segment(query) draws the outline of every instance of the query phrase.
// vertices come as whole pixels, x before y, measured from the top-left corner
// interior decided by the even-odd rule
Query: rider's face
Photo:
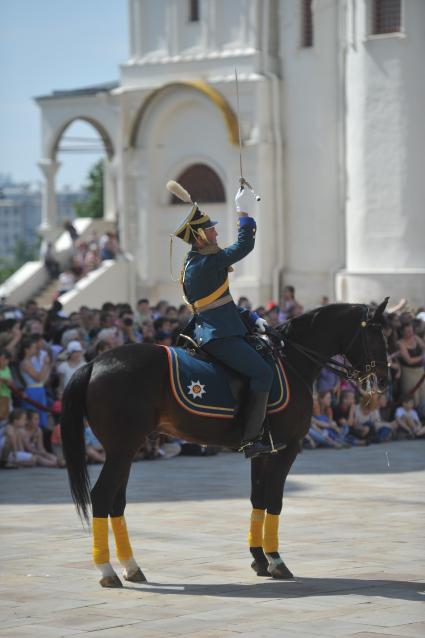
[[[205,235],[210,245],[211,244],[216,245],[217,243],[217,238],[218,234],[215,227],[213,225],[213,227],[205,229]]]

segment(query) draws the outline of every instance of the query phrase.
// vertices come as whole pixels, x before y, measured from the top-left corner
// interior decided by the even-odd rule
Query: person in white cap
[[[83,359],[83,349],[80,341],[73,340],[68,343],[66,349],[67,359],[58,366],[57,371],[60,377],[60,392],[62,393],[75,371],[79,368],[86,364]]]

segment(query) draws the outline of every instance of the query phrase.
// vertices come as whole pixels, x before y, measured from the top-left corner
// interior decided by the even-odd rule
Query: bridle
[[[387,362],[372,359],[367,328],[373,327],[382,329],[381,324],[373,320],[368,306],[362,305],[362,316],[358,327],[348,345],[342,348],[341,354],[346,358],[352,346],[360,335],[362,346],[363,362],[359,362],[352,365],[346,361],[341,362],[331,357],[327,357],[313,349],[298,343],[288,336],[288,324],[282,326],[284,332],[284,336],[279,329],[274,329],[269,333],[280,357],[287,360],[286,348],[290,346],[319,367],[329,369],[339,376],[358,386],[361,391],[369,395],[384,392],[380,389],[375,367],[380,364],[387,367]]]

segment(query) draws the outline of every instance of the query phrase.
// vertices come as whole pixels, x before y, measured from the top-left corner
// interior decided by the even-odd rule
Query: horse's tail
[[[91,501],[90,496],[90,482],[86,463],[84,429],[84,419],[86,407],[86,393],[92,370],[93,364],[89,363],[76,371],[71,378],[66,387],[62,398],[61,433],[64,456],[66,463],[72,497],[81,520],[89,523],[88,507]]]

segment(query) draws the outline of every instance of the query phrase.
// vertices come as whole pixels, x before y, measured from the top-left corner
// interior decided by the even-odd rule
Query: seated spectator
[[[156,319],[155,319],[153,323],[153,326],[156,333],[160,332],[164,332],[168,334],[171,334],[172,330],[172,324],[171,320],[165,317],[160,317]]]
[[[142,340],[142,335],[134,322],[133,315],[132,311],[125,310],[121,312],[119,322],[118,322],[122,335],[123,344],[134,343],[140,343]]]
[[[86,455],[89,463],[104,463],[106,459],[105,451],[88,424],[86,422],[85,426],[85,430],[84,434],[85,438],[85,443]]]
[[[350,429],[354,426],[355,414],[355,395],[354,391],[349,390],[345,390],[341,392],[340,400],[337,406],[334,411],[334,416],[335,420],[339,426],[348,425]]]
[[[178,318],[179,324],[181,328],[185,327],[190,320],[192,316],[192,313],[190,307],[185,304],[181,304],[178,309]]]
[[[108,231],[99,239],[100,257],[101,261],[108,260],[112,260],[116,259],[119,249],[118,242],[115,233]]]
[[[280,321],[285,321],[300,315],[304,312],[304,308],[295,298],[295,289],[292,285],[288,285],[283,288],[282,299],[280,317]]]
[[[154,319],[157,319],[161,317],[165,317],[165,314],[167,309],[169,305],[167,301],[165,300],[160,300],[154,309]]]
[[[145,298],[141,298],[137,303],[136,318],[138,324],[140,328],[145,321],[150,321],[154,318],[150,308],[149,299]]]
[[[21,322],[14,319],[7,319],[6,322],[8,325],[3,328],[2,332],[0,332],[0,348],[7,350],[12,358],[16,358],[22,337]]]
[[[18,357],[20,374],[25,384],[25,393],[26,397],[40,405],[40,408],[34,408],[33,404],[23,401],[20,406],[25,409],[36,409],[40,417],[40,424],[43,429],[47,429],[47,411],[42,409],[42,405],[47,407],[47,398],[45,386],[51,371],[51,365],[50,358],[47,354],[42,361],[36,359],[37,349],[36,343],[39,337],[36,336],[22,341]]]
[[[410,322],[402,326],[401,331],[402,336],[398,343],[400,352],[401,368],[401,392],[404,397],[413,391],[414,408],[425,403],[425,372],[424,368],[425,358],[425,343],[419,336],[414,333],[413,324]]]
[[[171,346],[173,341],[172,336],[172,335],[161,330],[156,333],[155,334],[155,341],[158,345]]]
[[[79,235],[75,227],[71,221],[71,220],[67,219],[65,220],[64,221],[63,226],[64,230],[68,232],[72,243],[74,245],[79,236]]]
[[[9,420],[9,439],[11,448],[7,459],[9,463],[17,465],[19,467],[33,467],[36,463],[36,459],[33,454],[25,450],[25,447],[23,437],[23,433],[27,420],[26,412],[22,409],[15,409],[10,413]]]
[[[41,259],[43,259],[44,265],[51,279],[55,279],[59,276],[60,268],[59,262],[55,259],[55,253],[53,244],[50,240],[46,246],[44,250],[43,246],[40,252]]]
[[[90,346],[85,353],[84,357],[86,362],[88,363],[95,359],[99,355],[108,350],[112,348],[108,342],[109,341],[101,340]]]
[[[75,276],[71,270],[67,269],[59,275],[58,291],[58,295],[60,296],[71,290],[74,287],[76,279]]]
[[[54,454],[47,452],[44,446],[42,433],[39,424],[39,415],[36,411],[29,410],[27,413],[27,417],[25,425],[22,431],[22,440],[25,451],[30,453],[36,458],[36,465],[47,467],[58,467],[58,459]]]
[[[236,305],[247,310],[252,310],[252,305],[249,299],[245,296],[241,296],[238,301]]]
[[[153,322],[149,321],[147,321],[142,323],[142,329],[143,343],[155,343],[155,330],[153,324]]]
[[[316,425],[321,423],[326,429],[326,434],[344,447],[351,447],[347,437],[350,429],[348,425],[346,424],[339,426],[334,419],[334,416],[332,406],[332,396],[330,391],[318,392],[318,411],[316,406],[315,414],[313,411],[314,421]]]
[[[352,430],[355,436],[364,441],[369,442],[373,440],[375,435],[379,428],[381,423],[380,414],[377,408],[376,402],[369,397],[365,395],[361,399],[358,405],[355,406],[354,423]]]
[[[281,323],[280,309],[278,305],[274,304],[274,302],[270,302],[267,306],[267,310],[266,314],[264,318],[267,320],[268,324],[271,328],[275,328],[277,326]]]
[[[376,425],[377,442],[384,442],[392,440],[396,438],[397,430],[398,426],[395,420],[391,418],[393,413],[393,409],[386,394],[379,394],[377,400],[377,409],[379,413],[380,420]]]
[[[321,369],[318,377],[316,383],[317,392],[322,395],[327,392],[331,392],[331,405],[335,406],[338,404],[340,395],[340,379],[338,375],[333,371],[329,368],[325,367]],[[336,359],[338,357],[333,357]]]
[[[178,312],[176,307],[174,306],[168,306],[168,308],[166,310],[165,317],[170,320],[172,321],[174,320],[178,320]]]
[[[120,331],[119,332],[115,326],[114,327],[102,329],[98,334],[96,338],[100,341],[106,341],[111,348],[116,347],[123,344],[123,337]]]
[[[52,453],[56,456],[57,460],[58,467],[65,468],[66,464],[63,453],[61,434],[60,424],[60,420],[62,405],[60,400],[56,400],[52,405],[52,410],[54,421],[54,425],[51,437],[51,441]]]
[[[322,414],[323,408],[320,404],[319,398],[316,393],[313,398],[313,414],[308,434],[311,440],[317,445],[338,449],[344,446],[335,435],[331,435],[331,430],[332,422],[327,414]],[[329,395],[330,400],[330,392]]]
[[[83,349],[80,341],[73,340],[68,343],[66,350],[67,359],[57,366],[57,370],[60,379],[59,390],[60,396],[62,395],[63,391],[76,370],[85,365],[85,361],[83,359]]]
[[[412,439],[420,437],[421,438],[425,436],[425,427],[421,423],[418,415],[414,407],[414,401],[412,397],[404,397],[402,401],[402,405],[396,409],[395,416],[396,422],[400,432],[404,433],[408,438]]]
[[[95,248],[89,248],[86,253],[84,259],[84,275],[97,269],[100,265],[101,259],[98,248],[94,247]]]
[[[9,351],[4,348],[0,350],[0,426],[5,424],[7,422],[12,405],[12,394],[11,390],[12,382],[12,376],[9,364],[11,357]]]

